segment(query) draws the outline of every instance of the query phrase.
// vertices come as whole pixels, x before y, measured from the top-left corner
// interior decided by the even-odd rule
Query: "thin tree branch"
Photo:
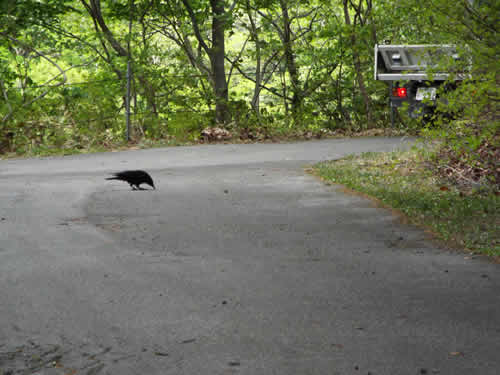
[[[228,9],[228,13],[232,13],[239,0],[234,0],[230,7]]]
[[[248,35],[240,51],[234,61],[237,65],[239,59],[240,59],[245,49],[246,45],[250,39],[251,35]],[[227,83],[228,87],[231,79],[231,77],[234,67],[234,64],[231,64],[231,65],[230,69],[228,73]]]
[[[211,50],[205,42],[202,35],[201,34],[196,16],[188,0],[182,0],[183,3],[187,11],[192,23],[194,33],[200,45],[210,57],[211,54]]]
[[[291,100],[291,98],[290,97],[286,97],[278,92],[275,88],[270,88],[265,85],[269,80],[271,75],[277,69],[278,65],[277,63],[270,75],[265,81],[265,83],[261,84],[260,83],[260,88],[270,92],[274,95],[279,96],[277,97],[288,99],[286,100]],[[236,68],[241,75],[247,79],[255,83],[256,83],[256,80],[250,76],[247,72],[243,71],[238,65],[235,65]],[[233,60],[232,62],[227,56],[226,59],[230,62],[234,64]],[[282,57],[280,60],[281,61]]]
[[[0,87],[2,91],[4,98],[4,99],[9,110],[9,112],[3,117],[2,122],[4,122],[12,115],[13,109],[9,101],[9,100],[6,89],[5,88],[4,83],[2,79],[0,79]]]
[[[82,38],[72,33],[61,28],[56,25],[44,23],[43,22],[39,24],[38,25],[56,33],[57,34],[70,38],[74,39],[78,41],[84,45],[90,48],[97,54],[105,61],[109,63],[110,63],[109,59],[109,55],[105,56],[101,53],[97,47],[88,42]]]
[[[128,56],[127,50],[121,46],[121,45],[114,37],[111,31],[108,27],[102,15],[100,4],[100,0],[90,0],[90,5],[84,0],[80,0],[87,10],[92,17],[98,25],[107,40],[118,54],[120,56],[124,57]]]

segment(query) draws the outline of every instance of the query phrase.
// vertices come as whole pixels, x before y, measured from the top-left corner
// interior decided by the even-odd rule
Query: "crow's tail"
[[[114,176],[116,177],[111,177],[105,179],[107,180],[118,180],[121,178]]]

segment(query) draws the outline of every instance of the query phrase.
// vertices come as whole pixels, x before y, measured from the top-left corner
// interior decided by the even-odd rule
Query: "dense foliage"
[[[135,140],[196,140],[207,126],[218,125],[243,138],[259,138],[282,132],[321,132],[338,129],[359,130],[388,125],[387,90],[385,83],[373,80],[373,46],[388,40],[393,44],[454,43],[472,58],[471,78],[450,94],[446,104],[437,111],[430,134],[446,140],[449,149],[469,163],[476,149],[498,146],[498,57],[497,34],[499,6],[497,1],[393,0],[124,0],[101,1],[97,0],[8,0],[0,2],[0,152],[47,152],[64,149],[71,150],[114,144],[126,138],[125,118],[127,83],[127,62],[131,64],[131,137]]]

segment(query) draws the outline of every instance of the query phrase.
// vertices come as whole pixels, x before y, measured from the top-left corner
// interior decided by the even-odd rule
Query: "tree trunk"
[[[212,70],[216,100],[216,122],[222,124],[229,122],[228,99],[228,90],[225,72],[224,62],[225,60],[225,40],[224,33],[225,29],[224,10],[224,0],[210,0],[212,11],[212,44],[210,60],[211,60]]]
[[[255,73],[255,82],[253,94],[251,102],[252,109],[260,119],[260,94],[262,81],[261,66],[261,62],[262,58],[261,53],[260,41],[257,29],[252,12],[249,0],[247,0],[245,4],[246,6],[246,10],[250,23],[250,32],[254,41],[255,47],[255,58],[256,62]]]
[[[282,39],[287,70],[290,76],[290,79],[292,91],[292,112],[294,123],[300,122],[300,116],[303,98],[300,83],[299,74],[294,55],[292,41],[290,19],[288,12],[287,2],[284,0],[280,0],[280,3],[283,20],[283,34]]]
[[[371,108],[371,102],[364,82],[359,54],[357,50],[355,45],[356,41],[356,36],[354,26],[351,31],[351,42],[353,54],[353,62],[356,74],[356,79],[365,105],[365,109],[367,116],[368,123],[372,123],[373,119]],[[345,21],[346,25],[351,26],[351,23],[348,6],[348,0],[343,0],[344,11]]]

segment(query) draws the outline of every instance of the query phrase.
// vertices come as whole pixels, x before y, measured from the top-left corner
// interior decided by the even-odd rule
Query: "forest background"
[[[176,144],[203,140],[203,136],[255,141],[296,137],[317,137],[390,127],[387,84],[373,79],[374,44],[454,44],[467,58],[470,76],[451,92],[440,94],[447,99],[439,105],[433,120],[426,123],[410,120],[401,110],[397,123],[398,130],[416,132],[438,139],[443,146],[439,155],[469,168],[474,179],[485,178],[498,185],[499,102],[498,31],[500,8],[499,1],[395,0],[81,0],[0,0],[0,153],[6,155],[41,155],[111,149],[132,143],[141,145]],[[130,118],[126,119],[126,105],[130,104]],[[457,66],[443,68],[457,72]],[[132,99],[127,103],[127,89]]]

